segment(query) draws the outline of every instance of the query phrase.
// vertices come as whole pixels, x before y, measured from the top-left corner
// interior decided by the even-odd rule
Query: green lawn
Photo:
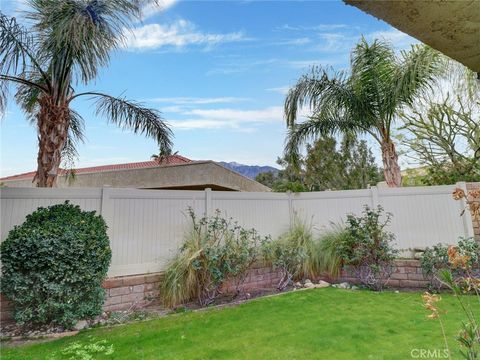
[[[72,358],[72,350],[67,355],[64,349],[73,349],[72,344],[91,345],[103,340],[105,345],[112,346],[113,353],[107,356],[104,351],[86,350],[95,359],[303,359],[411,359],[411,349],[443,349],[444,345],[438,321],[426,319],[427,312],[423,309],[420,293],[406,293],[355,291],[329,288],[294,292],[278,296],[254,300],[236,307],[173,315],[158,319],[110,328],[101,328],[84,331],[76,336],[51,342],[16,348],[2,349],[1,359],[53,359]],[[450,346],[453,351],[452,359],[458,358],[458,347],[454,338],[458,332],[463,316],[456,305],[456,301],[451,295],[444,295],[439,306],[448,312],[443,317]],[[479,303],[472,300],[480,313]]]

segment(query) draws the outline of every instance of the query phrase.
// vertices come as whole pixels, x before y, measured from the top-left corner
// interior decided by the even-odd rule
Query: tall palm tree
[[[319,136],[338,132],[345,133],[368,134],[379,143],[381,148],[385,179],[390,187],[401,186],[401,174],[396,150],[392,138],[392,128],[398,112],[403,106],[410,105],[418,94],[433,83],[441,70],[438,53],[425,46],[415,45],[411,51],[396,55],[391,45],[377,39],[370,44],[363,38],[351,53],[351,72],[331,72],[321,68],[313,68],[311,73],[302,76],[294,87],[290,89],[285,101],[285,116],[289,130],[286,142],[285,152],[294,162],[298,157],[299,153],[306,142]],[[297,123],[298,112],[306,107],[312,112],[304,122]]]
[[[171,131],[156,110],[145,108],[136,102],[94,91],[76,93],[74,86],[80,83],[86,84],[96,77],[99,68],[108,64],[110,52],[123,44],[125,29],[129,29],[137,18],[141,16],[141,6],[147,0],[28,0],[31,9],[25,14],[26,21],[32,25],[28,29],[20,25],[15,18],[9,18],[0,12],[0,111],[4,113],[9,88],[12,84],[16,90],[15,99],[32,121],[37,125],[39,145],[35,180],[38,187],[50,187],[55,186],[62,158],[71,160],[76,154],[76,144],[84,138],[84,119],[71,108],[71,103],[80,97],[87,96],[95,101],[96,113],[107,117],[108,121],[126,129],[131,129],[135,133],[142,133],[157,140],[161,148],[171,149]]]

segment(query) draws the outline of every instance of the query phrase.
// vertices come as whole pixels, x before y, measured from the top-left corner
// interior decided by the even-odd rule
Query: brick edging
[[[106,291],[106,297],[103,309],[105,311],[115,311],[126,310],[132,308],[141,308],[153,304],[159,304],[159,287],[164,273],[152,273],[150,274],[109,278],[104,281],[103,286]],[[428,281],[423,276],[419,260],[400,259],[395,261],[397,267],[387,285],[394,288],[407,288],[422,289],[427,287]],[[280,273],[259,261],[252,266],[247,275],[242,288],[248,291],[257,290],[276,287],[280,279]],[[13,306],[4,296],[0,296],[0,304],[1,320],[6,321],[11,320]],[[325,276],[320,277],[315,281],[321,279],[329,281],[357,283],[356,279],[351,277],[344,269],[341,275],[338,279],[332,280]],[[234,291],[234,285],[228,282],[223,289],[226,293]]]

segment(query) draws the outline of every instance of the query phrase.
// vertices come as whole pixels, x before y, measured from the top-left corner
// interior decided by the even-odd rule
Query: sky
[[[78,84],[77,91],[94,90],[143,102],[146,106],[160,110],[174,133],[174,152],[195,160],[233,161],[253,165],[275,165],[276,158],[282,154],[286,130],[283,114],[283,104],[286,92],[313,65],[345,69],[349,68],[349,52],[363,35],[367,40],[381,38],[391,42],[397,50],[408,48],[415,40],[381,21],[339,1],[191,1],[161,0],[161,6],[147,6],[144,10],[144,17],[127,36],[126,46],[112,54],[110,65],[101,70],[98,78],[87,85]],[[79,156],[76,162],[77,167],[148,160],[158,149],[154,140],[122,130],[95,114],[92,102],[80,99],[72,105],[86,120],[86,142],[78,146]],[[0,177],[34,170],[36,166],[37,141],[36,130],[10,97],[7,110],[0,124]],[[10,16],[17,16],[25,6],[24,0],[0,0],[1,11]],[[379,151],[374,147],[375,155],[379,158]]]

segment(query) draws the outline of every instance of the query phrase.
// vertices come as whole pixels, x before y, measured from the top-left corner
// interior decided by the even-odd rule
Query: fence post
[[[112,201],[110,197],[110,186],[106,185],[102,187],[101,196],[101,202],[100,213],[103,218],[107,224],[108,228],[107,232],[111,240],[112,233],[113,229],[113,223],[114,217],[113,212]]]
[[[211,216],[211,211],[212,203],[211,194],[212,192],[211,188],[205,188],[205,217],[207,217]]]
[[[293,223],[294,212],[293,208],[292,197],[292,193],[289,189],[287,192],[287,196],[289,211],[289,229],[292,229]]]
[[[106,215],[109,215],[109,212],[110,208],[108,203],[109,201],[108,191],[107,193],[108,186],[104,185],[102,188],[101,195],[101,202],[100,213],[104,219],[105,217],[106,219]]]
[[[468,208],[467,201],[465,197],[459,200],[460,204],[460,210],[458,211],[462,212],[465,208],[465,210],[462,216],[463,218],[463,223],[465,232],[465,236],[469,238],[470,237],[474,238],[473,224],[472,217],[470,210]],[[466,182],[457,182],[455,186],[461,189],[467,194],[467,189]]]
[[[105,221],[107,225],[107,234],[110,241],[110,245],[112,248],[114,243],[113,238],[113,226],[114,220],[112,202],[109,195],[109,186],[102,186],[101,196],[100,213],[102,217]],[[111,271],[111,264],[110,269]]]
[[[372,186],[371,189],[372,201],[372,205],[373,209],[375,209],[380,205],[379,200],[378,190],[377,186]]]

